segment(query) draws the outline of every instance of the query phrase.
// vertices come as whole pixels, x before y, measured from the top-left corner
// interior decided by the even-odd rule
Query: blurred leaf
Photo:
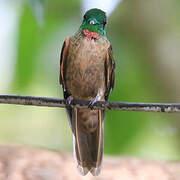
[[[45,6],[44,8],[45,4],[44,0],[28,0],[33,13],[39,25],[42,26],[44,23],[45,18],[44,16]]]
[[[51,0],[48,0],[46,1],[47,13],[55,18],[59,18],[57,19],[64,17],[68,18],[76,16],[81,14],[80,8],[81,10],[80,2],[82,1],[78,0],[73,0],[63,1],[57,0],[53,0],[53,4]],[[79,11],[76,10],[78,9]]]
[[[17,87],[23,89],[28,87],[28,86],[31,82],[33,78],[33,74],[35,66],[35,58],[38,47],[38,39],[39,41],[38,31],[39,29],[35,18],[32,14],[32,12],[28,6],[26,5],[24,9],[23,10],[22,15],[20,19],[19,30],[18,52],[18,57],[16,66],[15,85]]]

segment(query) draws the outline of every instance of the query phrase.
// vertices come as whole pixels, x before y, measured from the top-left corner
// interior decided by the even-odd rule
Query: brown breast
[[[105,77],[104,70],[105,72],[104,66],[107,50],[109,43],[106,39],[102,38],[101,38],[97,40],[87,40],[87,39],[80,36],[75,36],[70,39],[69,53],[66,62],[66,73],[65,71],[66,87],[67,91],[75,98],[82,99],[90,99],[94,98],[97,94],[99,89],[103,90],[104,93],[105,89]]]

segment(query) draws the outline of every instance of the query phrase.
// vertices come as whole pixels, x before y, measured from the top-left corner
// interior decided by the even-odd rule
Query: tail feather
[[[103,125],[104,111],[100,110],[79,109],[75,108],[72,112],[71,122],[74,139],[74,151],[75,159],[77,163],[77,167],[79,171],[82,175],[86,175],[89,171],[95,176],[99,175],[101,169],[101,165],[103,153],[103,132],[104,134],[103,128],[104,130]]]

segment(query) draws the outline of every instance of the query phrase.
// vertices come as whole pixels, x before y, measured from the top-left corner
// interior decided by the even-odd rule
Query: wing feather
[[[109,96],[109,93],[113,90],[114,86],[115,76],[115,61],[113,55],[112,46],[110,45],[107,50],[107,55],[105,63],[105,70],[106,84],[106,88],[105,99],[107,100]]]
[[[61,85],[64,85],[65,84],[64,73],[65,69],[63,68],[65,68],[65,64],[68,54],[69,48],[69,44],[70,38],[68,38],[64,41],[63,46],[61,51],[60,62],[60,76],[59,80]]]
[[[63,88],[64,93],[64,97],[67,98],[68,96],[66,90],[65,83],[65,79],[64,75],[65,77],[66,65],[65,67],[66,63],[66,62],[68,55],[69,50],[70,38],[68,38],[64,41],[63,46],[61,51],[60,62],[60,72],[59,81]]]

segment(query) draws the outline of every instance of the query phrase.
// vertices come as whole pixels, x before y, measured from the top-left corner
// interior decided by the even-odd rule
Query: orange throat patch
[[[86,29],[84,30],[83,31],[84,35],[86,36],[87,40],[96,39],[100,38],[99,37],[99,34],[95,32],[92,32]]]

